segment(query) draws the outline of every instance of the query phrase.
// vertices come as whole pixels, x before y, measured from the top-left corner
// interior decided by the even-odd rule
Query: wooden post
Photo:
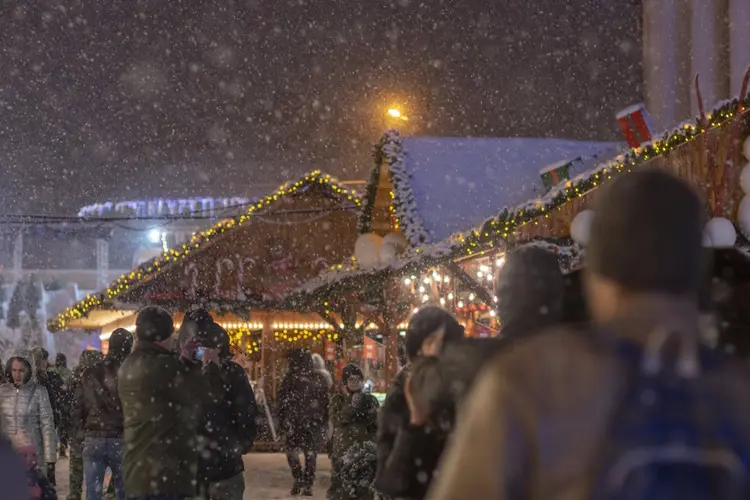
[[[383,325],[386,330],[382,330],[385,341],[385,371],[384,376],[387,386],[389,386],[398,372],[398,348],[399,332],[397,327],[395,328],[391,325]]]
[[[263,379],[263,389],[267,398],[271,397],[275,400],[276,380],[275,382],[274,364],[275,358],[274,354],[275,350],[273,328],[270,315],[264,315],[261,342],[261,375]]]

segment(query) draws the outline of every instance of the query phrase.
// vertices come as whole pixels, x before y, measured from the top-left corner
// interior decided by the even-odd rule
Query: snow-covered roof
[[[595,164],[617,155],[621,148],[619,143],[578,141],[552,138],[467,138],[399,137],[396,132],[390,132],[383,149],[393,176],[396,215],[400,220],[405,235],[412,245],[437,242],[479,225],[489,217],[495,215],[505,207],[517,205],[531,198],[538,198],[545,193],[540,173],[546,166],[571,161],[570,174],[571,178]]]

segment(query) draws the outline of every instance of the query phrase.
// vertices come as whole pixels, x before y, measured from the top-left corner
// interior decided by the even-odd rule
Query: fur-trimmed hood
[[[11,366],[14,359],[19,359],[26,363],[29,373],[23,384],[26,384],[30,382],[37,383],[36,370],[36,365],[34,357],[29,349],[17,349],[12,352],[10,357],[9,357],[5,367],[5,375],[8,382],[12,383],[13,380],[11,372]]]

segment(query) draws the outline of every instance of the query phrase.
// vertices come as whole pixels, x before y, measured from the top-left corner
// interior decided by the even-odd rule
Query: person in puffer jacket
[[[18,434],[25,433],[39,457],[43,459],[47,467],[42,469],[42,473],[54,473],[54,465],[56,461],[56,437],[53,411],[48,394],[45,388],[37,383],[35,377],[35,369],[31,353],[26,350],[17,350],[9,359],[6,366],[6,377],[9,382],[0,386],[0,425],[5,435],[12,439]]]

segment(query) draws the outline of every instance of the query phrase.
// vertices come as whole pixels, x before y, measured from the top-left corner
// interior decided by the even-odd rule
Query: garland
[[[388,131],[382,141],[382,153],[389,165],[390,178],[393,189],[393,196],[392,209],[398,225],[402,229],[402,233],[412,246],[416,247],[430,242],[430,238],[419,215],[414,194],[411,188],[411,177],[406,166],[406,153],[397,130]]]
[[[340,198],[345,198],[361,207],[361,200],[356,192],[342,187],[331,176],[316,170],[294,183],[286,183],[279,187],[276,192],[270,194],[251,205],[246,213],[219,222],[210,228],[195,234],[190,240],[179,247],[169,249],[159,256],[142,264],[128,274],[123,274],[100,293],[89,295],[48,322],[48,330],[57,331],[64,329],[71,321],[84,317],[91,309],[100,307],[135,286],[161,272],[163,267],[185,260],[192,252],[197,251],[211,242],[213,238],[227,231],[245,224],[258,211],[264,209],[281,198],[299,193],[314,187],[322,187],[329,193]]]
[[[506,207],[496,216],[485,221],[480,228],[454,237],[452,256],[457,257],[474,254],[493,247],[500,241],[505,241],[520,227],[542,217],[549,218],[549,214],[554,210],[558,210],[568,202],[598,187],[600,183],[627,172],[661,155],[667,155],[677,147],[694,139],[710,129],[724,124],[736,116],[739,101],[736,97],[734,100],[721,102],[709,115],[705,126],[701,124],[700,117],[693,123],[685,123],[670,131],[665,132],[661,138],[632,149],[601,165],[588,174],[581,175],[553,189],[542,198],[528,201],[511,209]],[[750,97],[746,97],[743,102],[745,107],[750,106]]]
[[[366,186],[362,201],[362,207],[358,219],[358,230],[359,234],[364,234],[370,232],[372,221],[372,215],[376,199],[382,163],[384,160],[383,150],[384,142],[384,138],[381,138],[381,141],[374,147],[373,156],[375,162],[375,166],[371,171],[369,180]]]

